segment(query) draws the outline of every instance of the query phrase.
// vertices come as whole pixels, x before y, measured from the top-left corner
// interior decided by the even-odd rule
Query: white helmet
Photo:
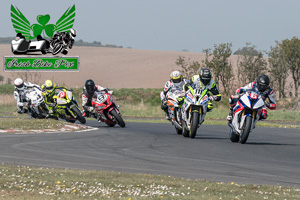
[[[174,83],[178,83],[182,82],[183,79],[181,73],[178,71],[173,71],[170,75],[170,80]]]
[[[70,30],[70,34],[74,40],[75,36],[76,38],[76,30],[72,28]]]
[[[17,78],[16,80],[15,78],[14,84],[16,89],[19,90],[24,90],[25,89],[24,82],[21,78]]]

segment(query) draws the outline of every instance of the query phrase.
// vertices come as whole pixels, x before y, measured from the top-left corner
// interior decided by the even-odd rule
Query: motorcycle
[[[261,95],[256,91],[252,89],[250,89],[245,91],[245,93],[238,95],[235,96],[235,98],[239,99],[236,105],[233,109],[235,112],[233,117],[232,122],[228,122],[229,127],[231,128],[230,135],[230,140],[233,142],[239,142],[243,144],[246,143],[247,140],[250,133],[255,127],[256,124],[259,119],[261,114],[262,108],[265,104]]]
[[[98,121],[101,122],[99,121],[105,122],[108,126],[113,127],[117,124],[121,127],[125,127],[125,123],[122,117],[117,104],[114,101],[111,94],[107,91],[102,91],[98,92],[95,92],[96,94],[94,98],[93,97],[91,103],[95,110],[94,114]]]
[[[28,112],[33,118],[45,118],[48,114],[48,109],[44,101],[44,99],[42,95],[41,96],[41,91],[37,89],[31,89],[27,91],[25,95],[26,97]]]
[[[185,137],[195,138],[197,130],[204,121],[205,116],[206,116],[209,99],[209,96],[208,89],[204,88],[200,88],[199,86],[193,85],[193,88],[192,86],[188,86],[189,89],[187,90],[184,102],[181,109],[182,117],[182,128],[183,126],[182,135]]]
[[[169,91],[166,96],[167,101],[168,111],[170,117],[173,125],[175,126],[175,131],[176,129],[177,134],[182,134],[182,130],[181,115],[181,108],[179,107],[177,98],[180,96],[181,92],[180,90],[176,90],[172,91]]]
[[[62,32],[55,35],[54,36],[50,42],[50,48],[52,52],[53,55],[56,55],[61,52],[62,54],[67,55],[68,53],[68,48],[72,48],[72,47],[74,43],[74,38],[68,38],[66,32]]]
[[[80,123],[84,124],[86,123],[86,119],[83,117],[78,105],[77,101],[73,95],[74,94],[70,91],[69,90],[65,91],[63,90],[53,97],[56,101],[55,110],[55,112],[57,112],[60,118],[65,119],[66,121],[74,123],[77,119]]]

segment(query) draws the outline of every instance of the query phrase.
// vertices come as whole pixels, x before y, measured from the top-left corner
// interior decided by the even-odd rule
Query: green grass
[[[59,169],[39,168],[24,166],[20,166],[0,165],[0,199],[28,199],[32,200],[41,199],[119,199],[123,200],[146,199],[164,199],[171,200],[176,199],[189,200],[208,199],[213,200],[221,199],[225,200],[240,199],[300,199],[300,191],[293,188],[278,186],[256,185],[249,185],[234,183],[212,182],[200,180],[193,180],[164,176],[144,174],[134,174],[113,172],[93,171],[88,171],[65,169]]]
[[[20,115],[19,114],[17,118],[1,118],[0,121],[0,130],[10,129],[21,130],[41,129],[58,129],[69,123],[63,121],[59,121],[51,119],[41,119],[25,118],[21,118],[24,117]]]

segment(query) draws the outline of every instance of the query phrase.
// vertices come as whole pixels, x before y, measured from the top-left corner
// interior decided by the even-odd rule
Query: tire
[[[232,142],[238,142],[239,140],[239,135],[237,135],[231,128],[230,139]]]
[[[182,129],[180,129],[175,126],[175,129],[178,135],[181,135],[182,133]]]
[[[119,126],[123,128],[124,126],[125,128],[125,123],[123,119],[116,111],[116,110],[113,109],[110,113],[113,117],[114,116]]]
[[[86,119],[82,116],[82,114],[76,106],[72,107],[72,110],[76,115],[77,120],[81,123],[84,124],[86,123]]]
[[[112,124],[106,123],[108,127],[113,127],[117,124]]]
[[[59,44],[55,44],[52,51],[52,54],[55,55],[61,52],[61,51],[63,47],[63,45],[58,43]]]
[[[245,122],[245,126],[243,131],[240,137],[240,143],[244,144],[244,142],[245,144],[247,140],[250,133],[250,131],[252,123],[252,117],[248,116],[246,116]]]
[[[191,138],[195,138],[197,132],[199,121],[199,113],[197,112],[193,112],[192,115],[192,122],[191,126],[190,135]]]
[[[189,137],[189,132],[186,128],[184,124],[182,127],[183,127],[182,131],[182,135],[185,137]]]

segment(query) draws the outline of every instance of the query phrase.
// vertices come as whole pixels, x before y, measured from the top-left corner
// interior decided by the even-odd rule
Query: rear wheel
[[[113,117],[114,116],[117,122],[120,127],[125,127],[125,123],[123,119],[116,111],[116,110],[113,109],[110,113]]]
[[[82,114],[76,106],[75,105],[72,109],[72,110],[76,115],[77,120],[81,123],[84,124],[86,123],[86,119],[82,116]]]
[[[182,133],[182,129],[180,129],[175,126],[175,131],[176,129],[177,134],[181,135]]]
[[[231,128],[230,139],[232,142],[238,142],[239,140],[239,135],[237,135]]]
[[[191,127],[190,136],[191,138],[195,138],[197,132],[199,121],[199,113],[197,112],[193,112],[192,114],[192,118]]]
[[[245,126],[243,132],[241,134],[240,139],[240,143],[244,144],[244,142],[245,144],[247,140],[250,133],[251,126],[252,122],[252,117],[248,116],[246,116],[245,122]]]
[[[54,45],[53,49],[52,54],[55,55],[61,52],[61,51],[63,47],[63,45],[59,43],[58,43]]]
[[[185,137],[189,137],[189,132],[186,128],[184,124],[183,126],[182,135]]]

